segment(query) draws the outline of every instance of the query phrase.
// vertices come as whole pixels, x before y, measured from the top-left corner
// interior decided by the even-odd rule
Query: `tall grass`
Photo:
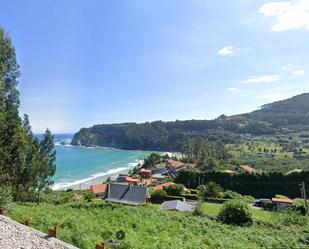
[[[40,205],[32,204],[23,204],[13,203],[9,210],[9,215],[14,219],[18,221],[25,219],[30,219],[32,227],[45,232],[52,226],[57,225],[59,229],[58,238],[83,249],[93,249],[97,243],[103,240],[107,241],[115,238],[115,232],[120,229],[126,232],[126,237],[120,248],[153,249],[153,248],[164,249],[177,249],[181,248],[196,249],[200,248],[223,249],[250,249],[265,248],[269,249],[294,248],[296,249],[309,247],[309,228],[302,226],[279,226],[281,227],[268,226],[267,223],[255,224],[250,227],[235,227],[222,224],[212,219],[201,216],[195,216],[190,213],[164,212],[159,210],[157,206],[152,205],[148,205],[140,207],[133,207],[107,203],[100,201],[96,201],[89,203],[72,203],[56,205],[45,203]]]

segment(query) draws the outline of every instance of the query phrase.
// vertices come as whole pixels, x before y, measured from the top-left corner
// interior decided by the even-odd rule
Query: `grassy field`
[[[251,227],[235,227],[222,224],[210,217],[195,216],[190,213],[167,212],[160,211],[157,206],[151,204],[140,207],[133,207],[107,203],[103,201],[94,201],[90,203],[70,203],[57,205],[45,203],[38,205],[30,203],[26,204],[12,203],[8,210],[9,216],[18,221],[29,218],[33,227],[46,233],[50,226],[58,226],[60,239],[84,249],[93,249],[96,243],[105,240],[115,239],[114,233],[120,229],[126,232],[126,238],[118,248],[148,249],[152,248],[173,249],[183,248],[188,249],[262,249],[272,249],[292,248],[297,249],[309,247],[309,228],[304,226],[290,225],[273,226],[265,222],[255,222]],[[219,210],[220,205],[206,203],[203,208],[209,215],[215,216]],[[268,214],[260,211],[255,211],[254,216],[258,219],[267,219]]]
[[[218,214],[222,205],[223,204],[210,203],[204,202],[206,203],[201,204],[201,208],[205,214],[210,215],[208,216],[216,217]],[[252,207],[251,206],[251,210],[255,219],[263,222],[268,222],[272,217],[272,212],[256,209]]]

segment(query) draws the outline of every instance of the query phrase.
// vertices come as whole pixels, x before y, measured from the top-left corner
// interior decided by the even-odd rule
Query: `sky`
[[[104,123],[139,122],[162,120],[212,119],[222,114],[229,115],[250,112],[267,103],[287,98],[309,91],[309,0],[276,1],[258,0],[119,0],[115,1],[101,0],[0,0],[0,24],[11,37],[14,43],[21,72],[19,87],[21,98],[20,113],[29,115],[34,132],[41,132],[49,127],[53,133],[77,132],[80,128]]]

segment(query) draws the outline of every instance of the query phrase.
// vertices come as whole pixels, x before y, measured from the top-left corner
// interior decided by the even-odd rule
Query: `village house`
[[[148,192],[147,187],[143,186],[137,186],[118,184],[110,184],[108,189],[108,193],[106,201],[114,202],[123,204],[132,205],[140,205],[146,203],[150,196]]]
[[[184,163],[180,162],[181,161],[176,161],[172,159],[167,159],[166,162],[167,163],[169,167],[169,171],[173,173],[174,173],[180,169],[184,166]]]
[[[151,178],[152,172],[150,169],[141,169],[139,172],[140,177],[146,179],[147,179]]]
[[[162,174],[167,173],[167,169],[165,164],[159,164],[155,165],[154,173],[157,174]]]
[[[173,200],[171,201],[167,201],[163,202],[162,207],[161,205],[161,210],[164,211],[177,211],[190,212],[192,211],[194,207],[191,205],[179,200]]]
[[[94,195],[95,196],[99,198],[105,198],[106,194],[107,194],[107,190],[108,186],[106,183],[100,183],[102,184],[92,185],[91,184],[90,189]]]
[[[272,198],[272,202],[276,204],[276,208],[277,210],[281,210],[291,206],[293,203],[294,202],[290,199],[286,198]]]
[[[121,174],[116,178],[116,182],[119,183],[129,183],[134,185],[138,185],[139,184],[139,180],[138,178],[134,178],[128,175],[122,174]]]
[[[166,182],[164,183],[163,183],[153,187],[153,189],[154,191],[159,190],[165,190],[163,189],[173,185],[175,184],[172,182]]]
[[[128,175],[119,175],[116,179],[116,183],[119,184],[124,184],[128,185],[128,184],[132,185],[141,186],[147,186],[151,184],[153,182],[158,180],[156,179],[155,179],[150,176],[150,178],[132,177]],[[150,174],[146,174],[147,176]]]

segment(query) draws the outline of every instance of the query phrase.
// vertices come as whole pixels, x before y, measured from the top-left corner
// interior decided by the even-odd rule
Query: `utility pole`
[[[305,182],[303,181],[301,185],[302,186],[301,191],[304,201],[306,211],[306,215],[307,215],[308,209],[307,201],[306,194]]]

